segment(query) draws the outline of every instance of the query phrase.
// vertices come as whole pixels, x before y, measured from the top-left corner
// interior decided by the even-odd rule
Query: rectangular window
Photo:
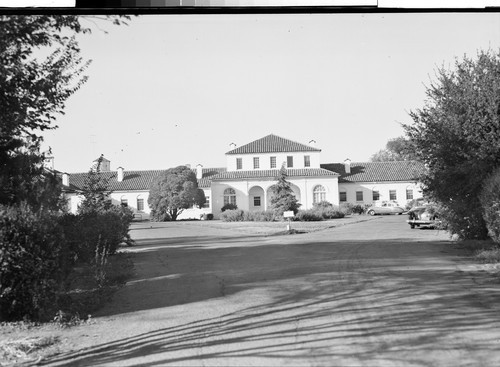
[[[304,167],[310,167],[310,157],[311,156],[308,155],[304,156]]]
[[[277,157],[273,156],[271,157],[270,158],[270,167],[271,169],[276,168],[276,158]]]
[[[260,207],[261,205],[261,197],[259,196],[254,196],[254,206],[256,207]]]
[[[379,191],[373,191],[373,198],[372,196],[373,201],[377,201],[380,200],[380,196]]]
[[[409,200],[413,200],[413,190],[411,189],[407,189],[406,192],[406,199]]]
[[[254,157],[253,160],[253,165],[254,169],[259,169],[259,157]]]
[[[356,191],[356,201],[362,201],[360,202],[364,201],[363,195],[363,191]]]
[[[241,170],[242,168],[242,158],[236,158],[236,168],[237,170]]]
[[[139,211],[143,211],[144,209],[144,199],[142,198],[138,198],[137,201],[137,210]]]
[[[293,156],[287,156],[287,167],[292,168],[293,166]]]
[[[342,202],[346,202],[347,200],[347,193],[345,192],[340,192],[339,195],[339,201]]]
[[[396,190],[390,190],[389,193],[389,199],[392,200],[397,200],[397,197]]]

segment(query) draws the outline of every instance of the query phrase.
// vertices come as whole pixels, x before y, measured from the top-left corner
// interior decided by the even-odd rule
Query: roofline
[[[307,150],[285,151],[274,151],[270,152],[246,153],[232,153],[233,150],[226,152],[225,155],[248,155],[265,154],[269,154],[288,153],[305,153],[316,152],[320,152],[323,150],[316,148],[312,148],[311,150]]]

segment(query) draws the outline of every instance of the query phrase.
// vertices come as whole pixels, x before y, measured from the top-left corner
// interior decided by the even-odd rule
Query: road
[[[135,231],[138,244],[134,249],[137,274],[96,317],[96,323],[66,333],[66,340],[76,351],[55,357],[46,364],[55,366],[137,366],[439,366],[500,366],[500,285],[497,278],[480,271],[463,256],[463,251],[450,243],[446,234],[435,230],[410,229],[404,222],[406,216],[387,216],[364,222],[307,234],[263,237],[243,237],[232,232],[187,226]]]

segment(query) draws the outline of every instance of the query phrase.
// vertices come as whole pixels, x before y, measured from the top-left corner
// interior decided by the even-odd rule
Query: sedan
[[[372,206],[367,209],[367,214],[372,215],[372,216],[378,214],[396,214],[401,215],[405,210],[404,208],[400,206],[397,202],[389,201],[383,201],[381,202],[375,202]]]
[[[407,222],[413,230],[416,227],[423,227],[434,228],[441,223],[438,219],[436,214],[435,209],[431,204],[426,206],[419,206],[415,207],[408,211],[409,219]]]

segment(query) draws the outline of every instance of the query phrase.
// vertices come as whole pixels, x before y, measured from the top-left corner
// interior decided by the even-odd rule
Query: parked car
[[[367,209],[367,214],[371,215],[382,214],[396,214],[401,215],[404,211],[405,213],[405,209],[400,206],[397,202],[393,201],[383,201],[381,202],[375,202],[372,206]]]
[[[413,208],[408,211],[409,218],[407,222],[413,230],[416,227],[425,227],[434,228],[441,223],[438,219],[438,216],[433,205],[424,205],[422,206],[418,206]]]

